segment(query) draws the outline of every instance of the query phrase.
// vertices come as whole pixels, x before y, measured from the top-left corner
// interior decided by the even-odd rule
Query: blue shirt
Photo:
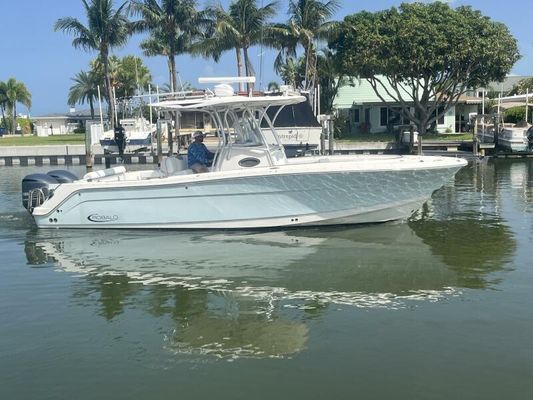
[[[190,168],[193,164],[198,163],[205,165],[208,165],[210,161],[214,158],[214,153],[210,152],[203,143],[194,142],[188,146],[188,167]]]

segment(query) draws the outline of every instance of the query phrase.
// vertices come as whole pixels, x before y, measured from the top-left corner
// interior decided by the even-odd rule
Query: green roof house
[[[380,98],[367,80],[353,78],[351,83],[341,87],[333,103],[333,108],[340,114],[347,118],[349,134],[366,133],[374,133],[393,132],[401,126],[410,124],[408,119],[403,117],[400,104],[395,101],[388,95],[386,90],[379,91],[385,101],[384,103]],[[458,104],[450,109],[437,121],[436,128],[439,133],[450,132],[465,132],[465,126],[469,119],[469,114],[478,112],[478,105],[482,102],[481,98],[476,97],[462,96]]]

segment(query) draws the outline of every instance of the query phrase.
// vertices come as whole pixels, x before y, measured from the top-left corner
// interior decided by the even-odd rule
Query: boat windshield
[[[225,118],[227,130],[230,134],[228,137],[229,141],[229,144],[233,145],[250,147],[253,146],[262,146],[264,143],[259,126],[253,115],[249,110],[245,110],[238,112],[233,112],[233,110],[229,110],[225,114]]]

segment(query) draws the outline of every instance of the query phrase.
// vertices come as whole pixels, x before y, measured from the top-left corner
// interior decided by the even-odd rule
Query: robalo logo
[[[89,221],[98,223],[102,223],[113,222],[118,220],[118,215],[108,215],[92,214],[87,217]]]

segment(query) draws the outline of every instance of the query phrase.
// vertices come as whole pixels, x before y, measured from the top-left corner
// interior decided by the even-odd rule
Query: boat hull
[[[114,182],[94,187],[80,185],[53,208],[35,208],[33,215],[38,226],[42,228],[93,228],[122,229],[141,228],[166,229],[239,229],[383,222],[407,218],[429,198],[433,192],[447,182],[465,164],[457,164],[443,168],[400,170],[313,172],[302,174],[281,173],[275,170],[266,175],[236,176],[208,179],[210,174],[190,175],[188,180],[176,181],[168,178],[146,182],[118,185]]]
[[[527,129],[521,128],[504,128],[498,136],[498,145],[504,148],[513,152],[527,151],[529,147],[529,142],[527,138]]]

